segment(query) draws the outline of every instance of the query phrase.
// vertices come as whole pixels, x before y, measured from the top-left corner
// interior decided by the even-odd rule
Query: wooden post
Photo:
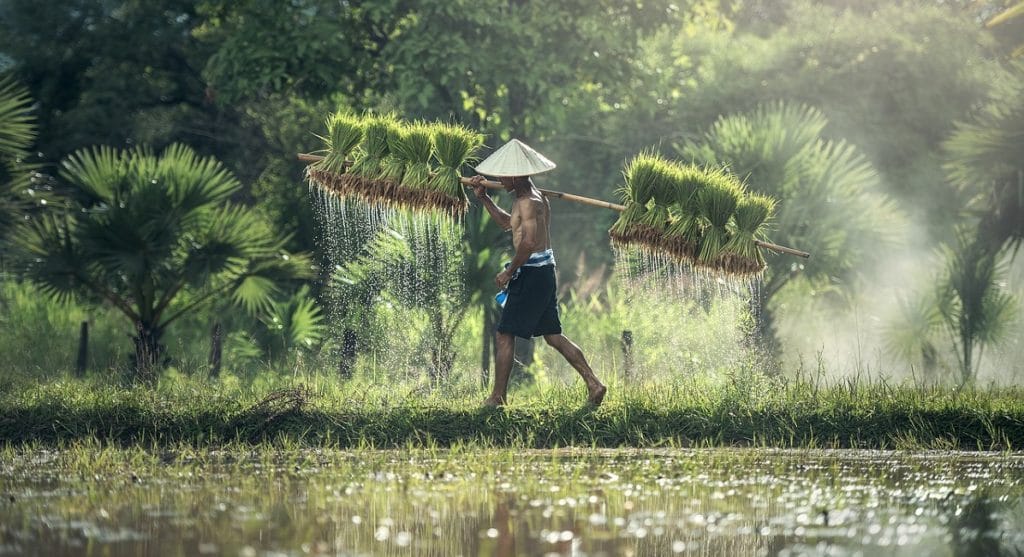
[[[82,378],[87,370],[88,356],[88,321],[82,321],[80,327],[80,335],[75,372],[76,377]]]
[[[623,355],[623,378],[628,379],[632,374],[634,365],[633,346],[633,333],[629,330],[622,330],[621,344]]]
[[[343,333],[342,340],[341,355],[339,363],[339,373],[342,378],[346,379],[351,377],[357,354],[357,336],[354,330],[350,329],[345,329]]]
[[[210,374],[210,378],[218,378],[221,370],[222,360],[223,334],[220,322],[216,322],[213,327],[211,333],[211,350],[209,358]]]

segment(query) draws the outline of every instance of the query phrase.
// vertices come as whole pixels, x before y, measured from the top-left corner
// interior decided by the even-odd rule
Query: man
[[[506,191],[515,196],[511,215],[495,205],[481,184],[485,177],[478,175],[471,178],[475,194],[491,216],[504,230],[511,230],[515,254],[510,264],[494,278],[499,289],[508,288],[502,315],[497,327],[495,380],[492,393],[483,404],[494,407],[505,405],[507,386],[513,363],[515,336],[527,338],[541,336],[573,366],[584,380],[588,391],[588,402],[596,406],[601,404],[607,389],[596,377],[579,347],[562,334],[556,295],[555,263],[549,235],[550,209],[548,201],[529,177],[555,168],[555,164],[522,142],[513,139],[477,166],[477,172],[499,178]]]

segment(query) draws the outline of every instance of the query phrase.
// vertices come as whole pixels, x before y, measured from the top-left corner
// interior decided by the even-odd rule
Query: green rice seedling
[[[403,186],[413,189],[423,189],[429,184],[431,173],[431,162],[433,150],[432,133],[431,126],[424,123],[416,123],[408,128],[405,135],[393,147],[396,155],[406,162],[405,172],[401,182]]]
[[[328,132],[326,137],[321,137],[327,147],[327,152],[324,159],[315,164],[315,169],[336,174],[344,174],[346,167],[346,162],[350,156],[362,142],[364,131],[362,120],[357,116],[347,112],[340,111],[330,115],[325,122]]]
[[[663,234],[667,225],[669,216],[669,208],[675,199],[675,191],[678,180],[678,168],[674,163],[657,157],[651,166],[650,170],[653,179],[650,180],[650,200],[647,204],[647,211],[639,222],[646,227],[644,233],[648,238],[648,243],[656,243]]]
[[[432,155],[432,138],[429,126],[422,122],[406,126],[399,133],[390,135],[388,143],[391,155],[384,163],[384,178],[390,193],[388,202],[414,209],[420,209],[427,206],[425,189],[430,179],[431,171],[430,163]]]
[[[736,274],[748,274],[760,272],[766,265],[763,255],[754,241],[763,237],[763,228],[774,214],[775,202],[773,198],[758,194],[748,194],[740,199],[737,204],[734,215],[734,226],[731,232],[731,236],[725,247],[725,252],[729,255],[728,270]]]
[[[668,162],[660,156],[650,151],[645,151],[633,158],[627,165],[623,173],[625,181],[625,186],[621,191],[625,202],[645,205],[654,197],[659,175],[659,167]]]
[[[660,156],[650,151],[643,151],[627,163],[623,172],[624,185],[617,190],[626,207],[610,231],[611,238],[616,242],[626,244],[639,240],[635,235],[637,231],[637,225],[646,218],[647,206],[654,196],[659,176],[659,167],[667,162]]]
[[[383,162],[389,153],[388,136],[392,129],[399,125],[396,117],[392,113],[383,115],[371,115],[365,118],[364,137],[360,156],[356,158],[352,167],[350,173],[371,182],[380,178]]]
[[[723,251],[728,241],[728,225],[734,213],[737,204],[743,193],[742,186],[737,178],[726,170],[709,168],[705,170],[708,180],[698,194],[699,212],[706,225],[702,238],[699,254],[699,259],[702,264],[712,265]]]
[[[699,212],[699,193],[708,180],[708,176],[704,169],[692,164],[678,166],[674,202],[672,206],[672,219],[666,234],[669,251],[679,259],[691,261],[697,259],[702,232],[702,222]]]
[[[408,133],[404,126],[397,125],[388,129],[387,134],[387,141],[389,153],[382,163],[380,179],[391,187],[395,188],[402,183],[406,168],[406,161],[400,157],[398,151],[405,142],[405,138]]]
[[[439,208],[451,214],[463,214],[469,206],[466,191],[461,182],[461,170],[464,165],[476,160],[476,153],[483,142],[483,135],[456,124],[443,123],[432,126],[434,154],[438,164],[437,172],[431,179],[429,185],[434,192],[434,204]]]

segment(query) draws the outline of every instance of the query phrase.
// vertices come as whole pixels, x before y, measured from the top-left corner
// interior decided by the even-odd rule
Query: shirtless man
[[[596,377],[579,347],[562,333],[557,304],[554,259],[550,246],[550,209],[548,201],[534,185],[528,174],[538,173],[528,165],[524,168],[514,166],[488,165],[488,161],[510,148],[522,150],[553,168],[554,164],[517,140],[511,142],[479,165],[476,170],[484,172],[489,168],[496,169],[488,173],[497,176],[506,190],[515,197],[511,214],[496,206],[481,184],[483,176],[472,177],[475,194],[491,216],[503,229],[512,231],[515,254],[510,264],[494,278],[498,288],[507,288],[508,294],[496,332],[496,361],[495,380],[492,393],[483,403],[488,406],[500,406],[506,403],[507,386],[513,363],[515,336],[526,338],[541,336],[565,358],[582,377],[588,390],[588,403],[600,406],[607,389]],[[521,175],[501,175],[503,170],[517,172]]]

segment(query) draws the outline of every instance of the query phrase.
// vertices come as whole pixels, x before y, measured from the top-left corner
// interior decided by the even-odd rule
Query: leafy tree
[[[1018,247],[1024,236],[1024,144],[1024,62],[1017,61],[1010,64],[1014,72],[1004,81],[999,83],[987,103],[977,110],[969,122],[958,123],[955,132],[944,144],[947,161],[946,166],[951,182],[965,195],[969,209],[979,220],[980,240],[996,251],[1006,241]]]
[[[69,1],[45,4],[29,0],[11,0],[0,7],[0,51],[13,62],[14,70],[45,109],[40,114],[39,150],[52,161],[77,149],[98,143],[119,146],[147,143],[161,146],[182,140],[205,151],[217,144],[231,124],[223,116],[223,111],[208,101],[205,82],[199,72],[200,62],[207,56],[191,33],[197,19],[193,0]]]
[[[935,381],[939,379],[943,369],[940,351],[941,342],[936,333],[942,323],[943,318],[936,303],[936,291],[928,291],[898,300],[898,313],[884,328],[885,350],[909,363],[914,370],[920,369],[924,379]]]
[[[987,240],[968,228],[961,227],[952,240],[943,244],[937,254],[943,268],[932,280],[933,285],[916,294],[910,301],[903,301],[898,315],[886,326],[887,350],[913,364],[920,363],[927,377],[937,379],[944,366],[943,359],[951,356],[956,365],[950,370],[955,372],[961,385],[974,381],[978,374],[985,348],[998,346],[1007,339],[1016,319],[1017,298],[1006,290],[1006,250],[992,247]]]
[[[173,144],[158,156],[144,148],[123,151],[102,147],[79,151],[63,160],[61,176],[67,184],[66,211],[51,211],[32,221],[19,237],[20,246],[29,256],[25,274],[45,293],[61,301],[76,298],[116,308],[133,324],[136,377],[150,378],[163,358],[162,336],[170,324],[226,296],[252,313],[269,306],[282,281],[311,276],[308,257],[283,251],[284,239],[270,230],[253,211],[227,201],[239,188],[239,182],[214,159],[199,156],[188,147]]]
[[[990,248],[968,234],[960,232],[954,244],[943,247],[946,268],[938,295],[937,306],[943,322],[943,327],[956,347],[956,358],[963,385],[976,378],[984,347],[998,344],[1005,336],[1015,317],[1016,299],[1001,287],[1005,277],[1006,268],[1002,261],[1001,252]]]
[[[779,199],[772,240],[783,245],[797,246],[814,254],[810,259],[799,263],[788,257],[770,257],[756,303],[759,307],[757,329],[761,337],[774,346],[772,327],[774,316],[771,300],[780,290],[797,280],[820,294],[839,294],[839,299],[855,290],[863,270],[869,268],[874,255],[891,246],[901,217],[890,200],[882,193],[878,175],[866,158],[851,144],[821,138],[828,121],[821,112],[805,105],[774,103],[761,106],[752,112],[721,117],[700,139],[676,146],[682,157],[705,164],[724,165],[745,180],[751,190]]]

